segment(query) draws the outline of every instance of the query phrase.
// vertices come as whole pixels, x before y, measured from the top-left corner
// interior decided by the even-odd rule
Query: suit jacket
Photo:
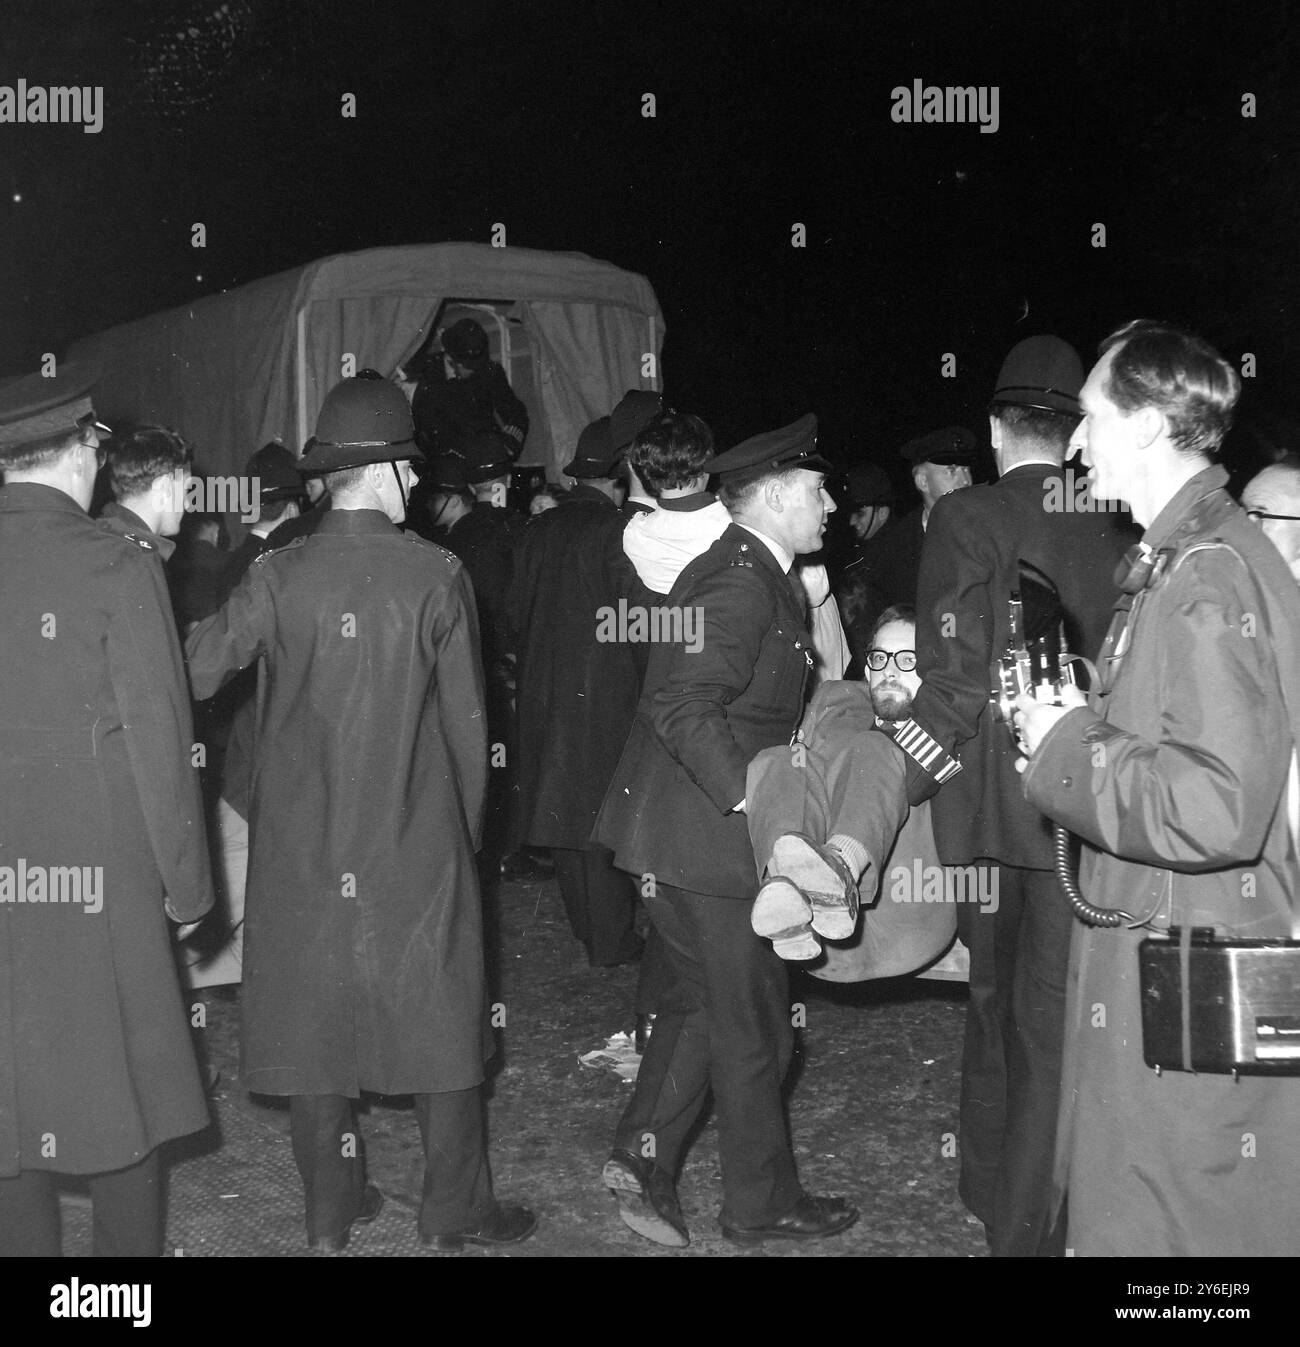
[[[1061,470],[1041,463],[1013,468],[994,484],[969,487],[940,499],[932,509],[925,537],[918,590],[917,637],[918,672],[923,681],[914,702],[914,720],[960,760],[963,769],[939,791],[932,809],[936,841],[943,864],[965,865],[982,856],[1027,869],[1052,869],[1051,827],[1024,798],[1014,763],[1019,755],[1010,728],[996,719],[989,704],[993,664],[1006,646],[1009,629],[1008,597],[1019,586],[1019,562],[1024,559],[1051,578],[1059,591],[1069,651],[1094,660],[1104,639],[1116,593],[1114,570],[1137,533],[1118,516],[1096,511],[1061,510]],[[909,797],[914,804],[933,793],[933,784],[913,763],[909,767]]]
[[[752,900],[759,882],[744,814],[732,812],[745,796],[748,762],[762,749],[789,742],[800,721],[812,667],[811,638],[804,620],[801,585],[783,573],[767,545],[743,528],[733,523],[707,551],[684,567],[665,604],[683,611],[682,639],[652,645],[644,689],[631,731],[597,821],[595,839],[614,850],[618,867],[697,893]],[[688,608],[699,617],[694,641],[684,619]]]

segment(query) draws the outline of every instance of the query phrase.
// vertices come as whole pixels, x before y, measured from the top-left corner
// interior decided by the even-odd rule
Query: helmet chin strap
[[[398,488],[403,507],[403,514],[404,520],[408,512],[408,500],[406,491],[403,485],[400,473],[397,468],[396,462],[390,462],[390,467],[394,475]]]

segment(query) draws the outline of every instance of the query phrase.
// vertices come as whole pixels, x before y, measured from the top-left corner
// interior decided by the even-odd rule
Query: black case
[[[1190,1023],[1190,1069],[1197,1072],[1281,1075],[1300,1075],[1300,941],[1277,939],[1216,939],[1208,928],[1193,928],[1188,951]],[[1166,938],[1146,938],[1139,947],[1144,1060],[1152,1068],[1185,1071],[1182,1025],[1182,963],[1176,926]]]

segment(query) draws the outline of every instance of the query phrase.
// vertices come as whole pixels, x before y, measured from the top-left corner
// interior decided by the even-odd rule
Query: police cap
[[[963,466],[969,468],[974,466],[977,443],[974,435],[964,427],[953,425],[916,437],[905,444],[900,451],[900,456],[915,466],[927,462],[943,466]]]
[[[788,426],[752,437],[706,462],[702,470],[719,476],[725,484],[737,485],[743,482],[799,468],[825,474],[834,470],[832,464],[817,453],[817,419],[811,412]]]
[[[90,393],[99,378],[98,368],[83,362],[70,362],[62,365],[56,374],[48,377],[38,374],[22,376],[4,381],[0,386],[0,468],[6,450],[75,431],[84,423],[92,421],[100,435],[112,434],[108,427],[93,420],[94,415]]]

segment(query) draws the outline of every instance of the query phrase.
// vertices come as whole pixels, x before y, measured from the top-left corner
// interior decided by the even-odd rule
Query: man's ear
[[[763,487],[762,496],[765,504],[775,513],[781,513],[783,509],[783,484],[780,477],[772,477],[767,480]]]
[[[912,476],[913,482],[918,491],[923,493],[924,471],[924,465],[918,464],[913,467]]]
[[[1167,431],[1168,423],[1165,414],[1155,407],[1148,406],[1137,409],[1131,416],[1130,421],[1137,446],[1144,449],[1149,447]]]
[[[990,442],[993,450],[998,451],[1003,447],[1003,428],[1001,419],[989,413]]]

